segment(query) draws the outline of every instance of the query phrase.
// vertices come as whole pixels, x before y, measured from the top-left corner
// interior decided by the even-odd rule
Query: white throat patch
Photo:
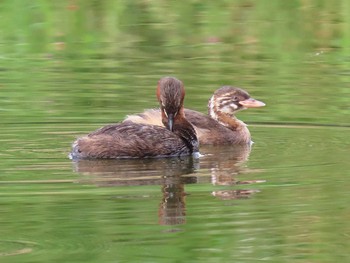
[[[209,113],[210,117],[211,117],[216,120],[217,120],[217,115],[215,111],[215,106],[216,108],[214,96],[213,95],[209,101]]]

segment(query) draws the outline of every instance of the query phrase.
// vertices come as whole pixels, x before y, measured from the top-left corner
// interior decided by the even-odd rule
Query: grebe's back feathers
[[[120,124],[109,125],[78,139],[73,145],[73,149],[71,155],[73,159],[87,159],[122,158],[150,158],[178,156],[191,154],[193,149],[194,153],[198,151],[198,146],[190,149],[177,135],[163,127],[155,125],[146,125],[129,122],[118,123]]]

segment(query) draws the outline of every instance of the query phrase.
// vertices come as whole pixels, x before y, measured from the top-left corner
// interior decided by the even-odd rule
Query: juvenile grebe
[[[185,119],[183,104],[185,93],[183,83],[178,79],[171,77],[165,77],[159,80],[157,90],[157,97],[160,104],[161,119],[163,124],[166,128],[154,125],[140,124],[128,121],[103,127],[85,136],[78,139],[73,143],[73,148],[69,158],[76,159],[95,159],[128,158],[143,158],[176,156],[193,154],[198,155],[198,142],[194,127]]]
[[[194,127],[198,138],[201,145],[247,144],[251,144],[251,136],[246,124],[235,117],[235,113],[246,108],[253,108],[265,106],[263,102],[254,99],[245,91],[239,88],[228,86],[223,86],[214,92],[213,96],[209,99],[208,106],[208,115],[195,111],[187,109],[184,110],[186,118]],[[158,125],[162,126],[160,115],[160,110],[156,109],[148,110],[140,114],[127,116],[125,120],[127,122]]]

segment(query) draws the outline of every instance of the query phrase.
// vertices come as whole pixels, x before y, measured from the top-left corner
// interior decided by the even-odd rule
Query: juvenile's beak
[[[168,114],[168,125],[167,129],[171,131],[172,133],[173,131],[173,126],[174,118],[174,114]]]
[[[254,108],[261,107],[265,106],[265,103],[262,102],[254,99],[252,98],[247,99],[242,101],[239,101],[239,104],[247,108]]]

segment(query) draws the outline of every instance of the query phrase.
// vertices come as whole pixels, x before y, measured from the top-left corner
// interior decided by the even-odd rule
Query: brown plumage
[[[160,104],[160,108],[162,123],[165,127],[161,127],[156,125],[140,124],[129,121],[125,121],[121,123],[105,126],[98,130],[78,139],[73,143],[73,147],[70,156],[73,159],[90,159],[113,158],[141,158],[164,157],[197,154],[198,150],[198,142],[194,128],[186,119],[183,112],[183,104],[185,92],[182,82],[172,77],[164,77],[158,82],[157,93],[157,97]]]
[[[266,105],[262,102],[254,99],[245,91],[239,88],[228,86],[224,86],[214,92],[213,96],[209,99],[208,106],[208,115],[196,111],[185,109],[184,112],[187,119],[194,127],[200,144],[204,145],[245,144],[251,143],[251,138],[250,133],[245,123],[239,120],[235,117],[235,113],[246,108],[250,108],[261,107]],[[151,109],[137,115],[131,115],[127,117],[125,121],[127,122],[131,121],[137,123],[149,124],[162,126],[159,109]]]

